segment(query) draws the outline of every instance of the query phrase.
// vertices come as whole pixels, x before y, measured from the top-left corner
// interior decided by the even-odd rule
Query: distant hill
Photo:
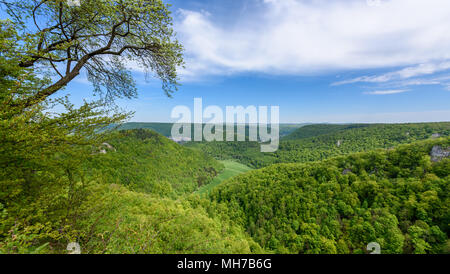
[[[130,190],[156,194],[164,196],[194,192],[198,188],[209,183],[224,168],[222,164],[200,151],[193,150],[182,146],[153,131],[144,129],[118,131],[114,138],[109,141],[99,151],[105,154],[99,154],[89,166],[102,173],[102,178],[105,182],[118,184],[127,186]]]
[[[304,127],[305,126],[310,125],[307,123],[302,123],[300,124],[280,124],[280,137],[288,136],[289,135],[294,132],[300,128]]]
[[[372,126],[369,124],[342,124],[344,125],[338,124],[316,124],[312,125],[306,125],[300,129],[298,129],[285,136],[284,140],[290,140],[306,138],[310,137],[314,137],[326,134],[329,134],[341,131],[358,128],[367,127]]]
[[[450,122],[437,123],[395,124],[375,124],[335,125],[331,124],[313,125],[307,125],[298,129],[281,140],[278,151],[274,153],[260,153],[260,143],[254,142],[191,142],[185,145],[196,148],[219,160],[233,159],[241,163],[254,168],[264,167],[276,163],[289,163],[315,161],[337,156],[351,153],[371,150],[379,148],[389,148],[398,145],[440,136],[450,136]]]
[[[450,211],[450,137],[399,146],[395,149],[373,151],[342,156],[323,161],[299,164],[280,164],[248,172],[224,182],[212,191],[211,200],[228,208],[235,218],[236,222],[242,223],[252,238],[264,248],[276,253],[367,253],[367,245],[371,242],[377,242],[381,248],[381,253],[450,253],[449,233]],[[430,158],[432,152],[446,151],[438,160]]]
[[[167,137],[171,137],[171,130],[174,123],[155,123],[135,122],[128,122],[130,123],[125,123],[119,126],[117,130],[143,129],[150,129],[157,132],[162,135]],[[308,124],[280,124],[280,136],[286,136],[290,134],[300,127],[307,125]],[[224,126],[224,132],[226,132],[226,128]],[[248,125],[246,129],[248,133]]]
[[[125,123],[119,126],[118,130],[122,130],[143,129],[149,129],[154,131],[164,136],[169,137],[171,136],[171,131],[173,123],[153,123],[133,122],[128,122],[130,123]]]
[[[295,140],[312,137],[317,137],[317,136],[334,134],[338,135],[347,131],[357,129],[362,129],[362,132],[375,132],[378,136],[382,132],[383,134],[388,132],[398,132],[404,129],[404,136],[409,136],[410,134],[423,137],[430,136],[433,134],[448,134],[450,122],[442,122],[440,123],[416,123],[394,124],[321,124],[307,125],[292,132],[283,138],[283,140]]]

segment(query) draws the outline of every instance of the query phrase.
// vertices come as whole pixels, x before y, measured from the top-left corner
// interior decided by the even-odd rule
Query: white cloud
[[[429,74],[441,69],[440,65],[449,66],[444,60],[450,59],[450,0],[384,0],[378,5],[368,5],[366,0],[315,1],[277,0],[259,0],[264,7],[255,14],[248,14],[247,18],[237,17],[231,25],[215,21],[213,15],[204,12],[181,10],[175,28],[186,50],[186,69],[180,72],[184,79],[198,78],[207,75],[254,72],[302,75],[327,71],[412,66],[399,72],[394,75],[384,75],[372,78],[363,78],[358,81],[378,82],[389,81],[389,77],[407,78],[419,75]]]
[[[409,91],[410,90],[377,90],[379,91],[375,91],[365,92],[365,94],[372,95],[386,95],[402,93]]]
[[[403,69],[397,71],[391,72],[376,76],[363,76],[347,80],[336,82],[331,85],[339,85],[356,83],[361,82],[372,83],[376,83],[389,82],[387,81],[406,79],[420,76],[429,75],[450,69],[450,64],[449,60],[444,62],[432,63],[420,64],[415,66],[407,67]]]

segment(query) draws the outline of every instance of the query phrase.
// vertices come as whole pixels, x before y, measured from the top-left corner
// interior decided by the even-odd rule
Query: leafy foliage
[[[21,67],[15,62],[15,58],[8,49],[15,43],[17,34],[13,25],[5,21],[0,21],[0,44],[1,49],[0,62],[0,190],[0,252],[38,252],[49,241],[69,240],[73,235],[72,224],[76,221],[77,209],[85,198],[85,188],[89,184],[81,165],[91,157],[92,147],[100,144],[109,135],[108,131],[97,133],[107,125],[122,121],[128,115],[118,114],[108,115],[101,102],[86,103],[78,108],[68,102],[67,98],[59,98],[31,106],[23,102],[47,81],[37,77],[33,70]],[[56,104],[66,110],[61,113],[50,113]]]
[[[121,131],[107,142],[112,148],[104,147],[106,154],[100,154],[91,161],[86,167],[100,173],[103,181],[109,184],[113,183],[127,186],[132,190],[165,196],[175,194],[192,193],[200,187],[209,183],[223,168],[220,163],[200,152],[182,146],[153,131],[138,129]]]
[[[220,217],[216,214],[212,216],[201,206],[201,202],[197,197],[192,197],[190,202],[183,199],[176,200],[156,197],[150,195],[130,191],[121,186],[112,184],[108,185],[100,185],[90,190],[89,200],[85,205],[89,210],[89,217],[84,218],[80,225],[84,229],[78,240],[83,248],[83,253],[142,253],[146,254],[207,253],[241,253],[262,252],[262,249],[249,236],[245,234],[242,228],[233,224],[224,216]]]
[[[136,90],[127,63],[132,62],[148,72],[154,73],[162,82],[162,87],[168,96],[177,88],[177,67],[183,64],[181,46],[175,38],[172,28],[172,20],[168,7],[160,0],[86,0],[80,1],[81,6],[69,6],[67,0],[0,0],[0,8],[5,10],[18,32],[15,47],[10,49],[17,58],[17,65],[24,68],[32,68],[53,76],[44,86],[26,100],[25,105],[30,106],[41,102],[64,87],[85,69],[96,93],[101,94],[110,102],[117,97],[136,97]]]
[[[211,195],[213,201],[225,204],[253,238],[263,247],[278,253],[364,253],[369,242],[375,241],[380,244],[383,253],[440,253],[447,252],[450,214],[450,200],[449,191],[450,175],[448,167],[449,159],[434,163],[430,161],[429,153],[434,145],[450,146],[450,138],[400,146],[393,150],[381,150],[330,159],[325,161],[301,164],[280,164],[249,172],[233,178],[214,189]]]
[[[134,83],[123,60],[134,61],[156,74],[163,81],[163,90],[169,95],[176,87],[176,67],[182,64],[181,47],[173,36],[169,9],[161,0],[82,1],[81,7],[68,7],[63,0],[35,1],[0,0],[10,19],[0,21],[0,253],[66,253],[67,242],[79,241],[84,253],[363,253],[368,242],[379,241],[383,253],[450,253],[449,233],[450,213],[449,206],[450,160],[444,156],[430,159],[431,148],[438,145],[448,152],[450,123],[387,125],[315,125],[302,128],[284,138],[276,154],[260,154],[257,142],[191,143],[183,147],[152,131],[142,129],[111,131],[129,115],[113,112],[108,104],[114,97],[131,97],[135,95]],[[85,103],[76,108],[67,98],[49,98],[77,76],[82,68],[86,69],[95,91],[110,99]],[[122,129],[149,127],[169,137],[170,124],[145,124],[124,124]],[[420,142],[387,150],[373,150],[426,139],[438,133],[445,138]],[[222,164],[203,152],[220,159],[234,159],[253,167],[270,166],[257,171],[228,160]],[[286,135],[302,125],[285,125],[280,128],[281,136]],[[327,159],[331,157],[367,150],[373,151]],[[55,106],[63,110],[53,114]],[[212,192],[210,196],[197,194]]]

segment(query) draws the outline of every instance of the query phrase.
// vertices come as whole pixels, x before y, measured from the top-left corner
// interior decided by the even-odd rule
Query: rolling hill
[[[157,132],[162,135],[167,137],[171,137],[171,132],[173,123],[156,123],[136,122],[130,122],[119,125],[117,129],[120,130],[143,129],[149,129]],[[299,128],[300,128],[308,124],[280,124],[279,131],[280,129],[280,136],[287,136]],[[247,133],[249,126],[246,126]],[[226,130],[224,126],[224,133]]]
[[[371,150],[381,148],[389,148],[401,144],[410,143],[419,140],[423,140],[440,136],[450,136],[450,122],[436,123],[398,124],[374,124],[366,125],[362,124],[348,125],[334,125],[330,124],[316,125],[308,125],[300,128],[280,140],[279,150],[274,153],[260,153],[260,144],[256,142],[191,142],[186,144],[186,146],[196,148],[217,159],[223,160],[232,159],[248,166],[255,168],[259,168],[271,165],[277,163],[290,163],[314,161],[321,160],[340,155]]]
[[[450,253],[449,231],[450,210],[450,137],[435,140],[429,140],[400,146],[395,149],[373,151],[342,156],[318,162],[290,164],[279,164],[248,172],[228,180],[213,190],[211,196],[212,201],[222,204],[232,212],[233,219],[242,224],[255,241],[264,248],[276,253],[367,253],[366,246],[372,241],[380,244],[382,253]],[[432,152],[442,152],[440,158],[429,157]]]
[[[126,186],[131,190],[156,194],[164,196],[175,194],[192,193],[200,187],[211,182],[214,177],[224,168],[222,164],[201,152],[184,147],[151,130],[142,129],[128,130],[118,131],[113,138],[100,149],[100,154],[91,161],[89,168],[99,172],[103,181]]]

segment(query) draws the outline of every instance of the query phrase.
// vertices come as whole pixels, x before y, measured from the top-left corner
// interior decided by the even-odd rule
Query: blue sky
[[[138,84],[139,98],[130,100],[119,100],[117,105],[136,113],[131,121],[150,122],[169,122],[171,109],[178,105],[193,106],[193,98],[202,97],[204,105],[234,106],[239,105],[276,105],[280,107],[280,122],[405,122],[450,121],[450,1],[442,0],[423,1],[419,0],[341,0],[333,1],[307,0],[168,0],[172,5],[174,25],[178,38],[185,47],[186,68],[180,70],[181,89],[171,99],[164,96],[158,80],[145,81],[140,68],[131,67]],[[67,91],[75,102],[91,97],[91,87],[82,75],[67,87]]]

